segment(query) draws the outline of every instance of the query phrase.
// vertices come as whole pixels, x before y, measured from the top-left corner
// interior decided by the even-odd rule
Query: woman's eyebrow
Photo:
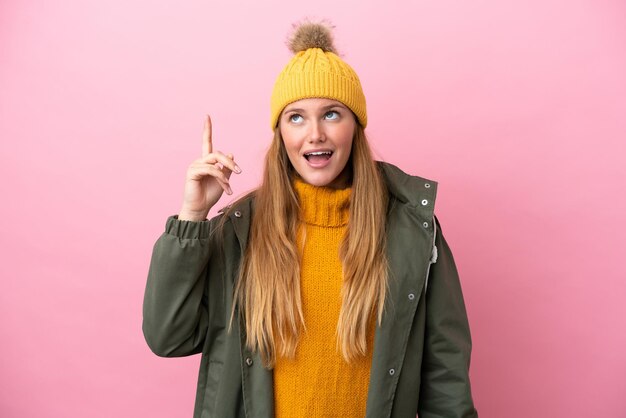
[[[330,104],[332,105],[325,106],[321,109],[326,111],[334,108],[345,109],[347,109],[348,108],[341,104]]]
[[[320,110],[326,111],[330,109],[335,108],[346,109],[346,107],[340,104],[329,104],[331,105],[323,106]],[[305,109],[297,108],[289,108],[285,110],[285,113],[293,112],[304,113],[307,111]]]

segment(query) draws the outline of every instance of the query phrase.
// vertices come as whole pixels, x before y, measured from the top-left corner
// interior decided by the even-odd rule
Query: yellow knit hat
[[[272,131],[276,126],[281,112],[287,105],[298,100],[308,98],[327,98],[336,100],[342,103],[352,110],[357,117],[360,124],[365,128],[367,124],[366,102],[359,78],[354,70],[337,55],[332,44],[332,36],[330,28],[326,24],[306,22],[298,26],[289,42],[289,47],[295,55],[279,75],[274,86],[271,98],[271,125]]]

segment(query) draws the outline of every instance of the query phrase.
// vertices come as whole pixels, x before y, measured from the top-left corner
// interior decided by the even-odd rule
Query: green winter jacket
[[[452,255],[433,212],[437,187],[436,182],[405,174],[394,165],[379,163],[384,174],[390,195],[387,223],[387,251],[390,275],[388,297],[382,322],[376,329],[366,412],[366,418],[414,418],[419,413],[419,418],[472,418],[478,416],[472,401],[469,376],[471,338],[461,287]],[[168,218],[165,231],[154,246],[143,303],[143,332],[150,349],[159,356],[176,357],[202,353],[193,418],[230,417],[265,418],[273,417],[273,372],[264,368],[259,355],[246,349],[244,331],[235,320],[232,330],[228,331],[234,288],[241,257],[246,247],[254,198],[248,198],[208,222],[179,221],[176,216]],[[220,216],[227,216],[222,233],[214,233]]]

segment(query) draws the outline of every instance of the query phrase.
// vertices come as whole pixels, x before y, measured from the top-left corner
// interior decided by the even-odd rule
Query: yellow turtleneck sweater
[[[298,242],[305,238],[301,256],[301,292],[306,330],[302,333],[293,359],[278,356],[274,370],[275,417],[280,418],[311,418],[322,417],[361,418],[365,416],[372,355],[375,320],[371,324],[367,340],[368,348],[367,354],[350,363],[346,362],[337,347],[336,330],[341,304],[342,269],[339,257],[339,247],[347,229],[351,189],[335,189],[313,186],[296,179],[294,185],[299,197],[301,206]]]

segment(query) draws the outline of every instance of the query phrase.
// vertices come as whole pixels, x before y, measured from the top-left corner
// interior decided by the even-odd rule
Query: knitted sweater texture
[[[301,294],[306,328],[301,335],[294,358],[277,357],[274,373],[275,417],[280,418],[343,417],[341,418],[365,417],[365,412],[371,365],[375,321],[372,321],[368,335],[368,349],[367,354],[347,364],[337,347],[336,331],[341,305],[342,270],[339,256],[339,248],[347,229],[351,189],[334,189],[312,186],[296,179],[294,184],[299,197],[301,206],[298,242],[304,241],[301,256]]]

